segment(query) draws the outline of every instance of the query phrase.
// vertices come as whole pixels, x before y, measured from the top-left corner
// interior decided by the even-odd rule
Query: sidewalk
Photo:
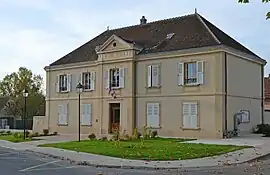
[[[169,161],[152,161],[130,160],[124,159],[92,154],[84,153],[77,152],[54,148],[48,148],[36,147],[35,145],[31,145],[27,143],[13,143],[6,141],[0,140],[0,146],[3,147],[17,150],[21,150],[39,153],[43,155],[52,156],[57,158],[69,160],[82,165],[86,165],[99,167],[122,168],[147,169],[171,169],[188,168],[195,167],[218,166],[236,164],[247,162],[264,156],[270,154],[269,145],[265,145],[262,147],[250,148],[237,151],[223,155],[219,156],[209,157],[189,160]]]

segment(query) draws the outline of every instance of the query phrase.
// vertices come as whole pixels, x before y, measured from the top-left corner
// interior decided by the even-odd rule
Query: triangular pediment
[[[97,47],[96,49],[97,53],[105,52],[110,51],[115,51],[125,49],[134,49],[134,43],[130,43],[119,37],[113,34],[110,38],[105,41],[102,45]]]

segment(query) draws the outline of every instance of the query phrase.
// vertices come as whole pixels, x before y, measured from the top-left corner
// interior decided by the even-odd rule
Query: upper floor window
[[[160,65],[158,64],[154,65],[149,65],[148,68],[148,73],[147,71],[148,77],[148,87],[160,87]]]
[[[190,84],[197,83],[197,66],[196,62],[192,62],[190,63],[185,63],[184,66],[184,83],[186,84]]]
[[[110,81],[111,87],[116,88],[120,86],[120,72],[119,68],[114,68],[116,69],[110,69]]]
[[[82,74],[82,81],[83,89],[87,91],[88,90],[94,90],[95,88],[95,72],[85,72],[83,73]]]
[[[114,69],[110,69],[107,71],[105,73],[106,88],[124,88],[125,76],[125,68],[112,68]]]
[[[182,62],[178,63],[178,85],[196,85],[203,84],[204,82],[204,61],[199,61],[195,62],[190,62],[184,63]]]
[[[71,87],[71,75],[69,74],[62,74],[57,76],[56,91],[59,92],[69,92]]]

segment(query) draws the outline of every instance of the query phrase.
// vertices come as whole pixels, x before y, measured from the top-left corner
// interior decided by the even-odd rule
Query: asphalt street
[[[180,169],[178,170],[161,170],[157,171],[149,170],[133,170],[123,169],[101,168],[86,166],[77,165],[72,162],[65,160],[57,159],[33,153],[28,152],[16,151],[0,147],[0,175],[66,175],[98,175],[96,174],[105,175],[169,175],[173,174],[186,175],[210,175],[214,174],[233,175],[255,175],[270,174],[270,157],[257,161],[240,165],[234,166],[209,167],[205,168]]]

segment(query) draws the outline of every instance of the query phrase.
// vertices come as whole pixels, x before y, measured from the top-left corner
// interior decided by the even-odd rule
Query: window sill
[[[185,84],[183,85],[187,87],[192,86],[200,86],[200,84],[198,83],[193,83],[189,84]]]
[[[118,90],[123,89],[123,87],[111,87],[111,90]]]
[[[83,92],[91,92],[95,90],[89,89],[84,89]]]
[[[187,128],[181,127],[182,130],[190,130],[197,131],[202,129],[200,127],[196,128]]]
[[[58,124],[58,126],[68,126],[68,124]]]
[[[242,122],[241,120],[241,123],[246,124],[250,123],[250,121],[244,121]]]
[[[81,127],[92,127],[92,124],[81,124]]]
[[[149,87],[145,87],[148,89],[160,89],[162,87],[160,86],[153,86]]]
[[[156,126],[158,127],[147,127],[147,129],[161,129],[163,127],[160,126]]]
[[[68,93],[70,91],[65,90],[67,91],[59,91],[59,93]]]

